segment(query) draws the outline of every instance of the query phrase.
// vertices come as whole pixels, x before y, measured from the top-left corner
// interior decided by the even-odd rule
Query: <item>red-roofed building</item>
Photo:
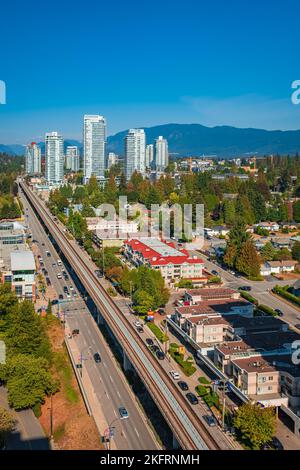
[[[196,257],[191,257],[186,249],[177,250],[172,242],[167,242],[152,238],[142,238],[138,239],[132,239],[124,242],[124,255],[132,264],[138,267],[144,265],[160,271],[164,279],[169,282],[172,280],[181,279],[198,279],[203,278],[204,261]]]

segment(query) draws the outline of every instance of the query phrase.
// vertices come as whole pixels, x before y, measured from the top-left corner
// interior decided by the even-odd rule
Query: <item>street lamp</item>
[[[83,368],[83,362],[84,360],[88,360],[88,359],[83,357],[83,353],[87,350],[89,350],[89,352],[92,348],[93,347],[89,346],[85,348],[80,352],[80,376],[82,379],[83,373],[82,374]]]

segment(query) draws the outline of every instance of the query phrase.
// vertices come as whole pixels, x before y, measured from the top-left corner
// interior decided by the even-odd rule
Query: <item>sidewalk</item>
[[[70,351],[72,358],[71,358],[75,373],[78,381],[84,390],[83,397],[86,404],[89,409],[89,413],[93,416],[94,419],[99,432],[100,436],[104,436],[105,431],[108,427],[108,424],[104,416],[102,409],[101,404],[97,398],[88,372],[85,367],[81,369],[82,373],[82,377],[81,378],[80,369],[76,369],[76,365],[79,361],[80,355],[80,351],[75,342],[74,339],[69,339],[68,336],[71,332],[66,323],[65,342],[68,343],[68,351]],[[110,442],[110,450],[116,450],[116,446],[113,438]]]

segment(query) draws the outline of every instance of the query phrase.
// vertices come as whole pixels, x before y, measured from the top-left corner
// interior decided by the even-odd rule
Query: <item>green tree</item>
[[[252,241],[248,239],[242,246],[238,254],[236,261],[235,266],[239,272],[246,274],[248,277],[255,278],[259,277],[260,273],[260,266],[261,262],[260,258]]]
[[[136,312],[142,315],[145,315],[150,311],[154,304],[154,299],[150,294],[143,290],[138,290],[133,297],[134,307],[133,307]]]
[[[231,200],[226,199],[223,204],[223,206],[224,222],[228,225],[233,225],[236,219],[235,202]]]
[[[271,242],[267,242],[261,250],[261,254],[264,261],[269,261],[273,260],[276,254],[276,250],[273,246]]]
[[[295,243],[292,248],[292,256],[294,260],[300,261],[300,242],[298,241],[296,242]]]
[[[23,354],[18,354],[8,358],[6,365],[0,365],[0,379],[5,382],[8,390],[8,400],[10,405],[17,410],[29,408],[37,404],[42,404],[46,395],[54,394],[58,391],[59,387],[58,381],[53,379],[48,369],[49,365],[45,359]]]
[[[262,408],[256,404],[243,404],[238,410],[234,419],[234,427],[240,432],[242,439],[254,449],[259,450],[265,444],[271,441],[275,434],[276,430],[276,416],[273,408]]]
[[[7,437],[14,429],[15,427],[16,421],[11,413],[4,408],[0,406],[0,447],[4,445]]]
[[[295,222],[300,223],[300,200],[296,202],[295,202],[293,206],[293,215]]]

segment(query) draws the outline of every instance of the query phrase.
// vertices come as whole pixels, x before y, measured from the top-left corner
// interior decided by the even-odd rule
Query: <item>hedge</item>
[[[297,305],[298,306],[300,306],[300,298],[299,298],[293,294],[292,294],[286,290],[286,288],[278,286],[275,286],[272,291],[276,294]]]
[[[198,382],[199,380],[200,384],[206,385],[210,385],[211,381],[210,381],[205,377],[199,377]]]
[[[209,393],[209,391],[206,386],[201,385],[199,385],[195,387],[195,389],[197,393],[200,397],[203,397]]]
[[[169,353],[173,359],[177,362],[182,369],[185,375],[189,377],[193,375],[196,371],[196,367],[189,361],[185,361],[184,359],[184,355],[179,353],[175,351],[171,347],[169,350]]]
[[[268,315],[277,316],[278,316],[278,313],[270,307],[262,304],[263,305],[258,305],[258,309],[268,314]]]
[[[158,340],[162,343],[167,342],[169,339],[167,335],[161,331],[161,329],[155,324],[151,322],[147,322],[147,324],[148,328],[152,331]]]
[[[246,292],[242,291],[240,291],[241,297],[242,297],[252,303],[257,306],[258,304],[258,303],[257,299],[256,299]]]

